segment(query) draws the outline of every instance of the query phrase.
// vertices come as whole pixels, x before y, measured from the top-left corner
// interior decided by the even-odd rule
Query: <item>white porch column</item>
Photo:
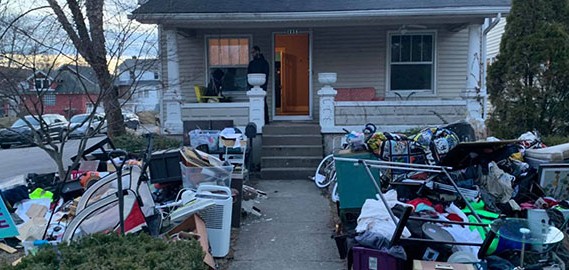
[[[266,93],[260,86],[264,84],[266,80],[265,75],[266,74],[259,73],[255,74],[248,74],[248,83],[254,87],[247,91],[247,95],[250,101],[249,112],[249,121],[255,123],[257,127],[257,133],[262,133],[262,129],[265,123],[264,110],[265,99]]]
[[[477,24],[473,24],[468,26],[469,32],[469,41],[467,61],[467,73],[465,97],[467,102],[467,115],[466,119],[473,127],[477,134],[478,138],[485,136],[486,129],[483,118],[482,102],[485,100],[485,93],[481,93],[481,61],[483,61],[481,58],[482,32],[481,25]]]
[[[337,93],[337,91],[332,88],[331,84],[335,83],[337,79],[337,73],[319,73],[318,78],[319,82],[324,85],[317,93],[319,96],[319,123],[321,127],[321,132],[333,129],[335,125],[335,107],[334,99]]]
[[[168,86],[163,96],[163,105],[166,110],[164,125],[164,130],[171,134],[183,134],[183,127],[181,109],[181,92],[180,79],[179,64],[177,42],[177,34],[175,29],[173,30],[166,30],[166,39],[167,53],[166,51],[167,59],[167,72],[168,74],[167,78]]]

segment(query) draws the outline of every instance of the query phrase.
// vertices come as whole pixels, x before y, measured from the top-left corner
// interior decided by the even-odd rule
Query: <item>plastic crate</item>
[[[386,253],[378,250],[362,247],[352,247],[353,261],[353,270],[403,270],[405,267],[405,262]]]
[[[338,190],[340,201],[340,210],[345,209],[360,209],[367,198],[374,199],[376,198],[377,191],[370,178],[364,166],[351,162],[335,160],[335,164],[337,176]],[[378,160],[372,153],[366,152],[362,152],[360,153],[338,154],[334,154],[334,157],[373,160]],[[376,183],[381,186],[379,179],[379,169],[370,169],[376,179]]]
[[[202,145],[207,145],[208,152],[214,152],[219,150],[219,136],[220,130],[191,130],[189,133],[190,145],[195,148],[196,148]]]
[[[231,177],[233,170],[233,165],[226,166],[212,167],[190,167],[186,166],[181,162],[179,162],[179,167],[181,170],[183,186],[185,188],[197,189],[200,184],[218,185],[220,186],[231,187]]]
[[[181,173],[179,164],[181,157],[180,153],[178,149],[171,149],[169,150],[163,150],[152,153],[149,164],[150,179],[151,183],[159,183],[181,181]]]

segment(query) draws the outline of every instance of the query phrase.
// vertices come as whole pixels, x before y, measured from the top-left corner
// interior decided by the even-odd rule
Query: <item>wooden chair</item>
[[[211,103],[220,102],[220,100],[224,97],[220,96],[207,96],[205,95],[206,91],[206,87],[198,85],[194,85],[195,92],[198,103],[207,103],[205,102]]]

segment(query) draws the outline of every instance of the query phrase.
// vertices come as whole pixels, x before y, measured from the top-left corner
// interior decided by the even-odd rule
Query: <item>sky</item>
[[[127,15],[136,8],[138,0],[105,0],[105,28],[106,44],[109,52],[117,52],[117,42],[124,39],[125,33],[129,34],[124,43],[125,50],[121,52],[121,58],[130,58],[134,56],[141,58],[147,58],[156,57],[158,52],[157,39],[157,31],[155,25],[141,25],[134,21],[129,21]],[[31,9],[49,5],[46,0],[0,0],[0,4],[7,4],[7,10],[12,15],[21,14]],[[30,23],[40,20],[45,16],[48,16],[55,21],[55,17],[52,13],[51,9],[47,8],[29,14],[23,19]],[[52,23],[38,28],[53,27],[55,24],[54,30],[63,31],[58,23]],[[66,50],[73,50],[72,45]],[[125,27],[130,30],[124,31]],[[63,6],[63,2],[59,1]],[[37,30],[36,33],[42,30]]]

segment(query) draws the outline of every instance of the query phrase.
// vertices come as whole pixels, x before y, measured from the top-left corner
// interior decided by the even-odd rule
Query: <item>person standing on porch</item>
[[[248,74],[257,73],[262,73],[266,75],[266,82],[260,87],[267,92],[267,87],[269,79],[269,64],[261,52],[260,48],[254,45],[251,51],[252,59],[248,66]],[[265,97],[265,103],[264,107],[265,115],[264,113],[265,120],[265,124],[268,124],[269,122],[268,105],[267,107],[266,95]],[[249,89],[253,86],[249,85]]]

